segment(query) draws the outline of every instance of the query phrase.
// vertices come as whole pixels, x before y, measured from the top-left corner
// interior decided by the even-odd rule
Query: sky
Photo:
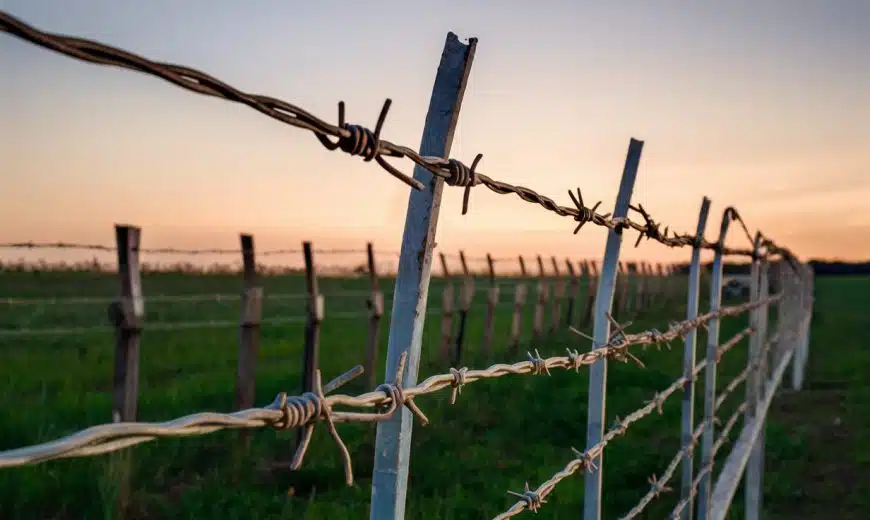
[[[602,212],[612,211],[630,137],[645,141],[633,198],[674,231],[694,232],[703,195],[713,200],[706,236],[716,239],[723,208],[734,205],[749,225],[793,250],[801,258],[870,259],[870,3],[865,0],[788,0],[709,2],[656,1],[452,1],[313,2],[198,0],[113,1],[109,0],[0,0],[3,10],[43,30],[93,39],[154,59],[195,67],[243,90],[284,99],[334,123],[340,99],[346,102],[348,121],[373,127],[385,97],[394,100],[382,136],[417,149],[446,33],[479,39],[451,154],[469,165],[477,153],[485,154],[479,170],[508,183],[525,185],[570,206],[567,190],[580,187],[587,202],[602,201]],[[242,105],[197,95],[145,74],[80,62],[3,33],[0,37],[0,176],[0,241],[59,241],[113,244],[115,222],[141,226],[144,247],[238,247],[239,232],[254,233],[257,249],[297,248],[304,239],[319,247],[363,247],[370,240],[378,251],[399,250],[409,189],[374,164],[323,148],[311,133],[280,123]],[[589,225],[573,236],[574,223],[510,195],[497,195],[480,186],[472,192],[470,213],[461,216],[462,188],[446,188],[438,228],[438,251],[511,256],[519,254],[601,259],[607,230]],[[626,260],[687,261],[691,251],[645,242],[635,250],[631,232],[621,254]],[[59,258],[72,253],[0,251],[0,258]],[[746,238],[735,230],[728,244],[746,246]],[[399,166],[410,174],[411,162]]]

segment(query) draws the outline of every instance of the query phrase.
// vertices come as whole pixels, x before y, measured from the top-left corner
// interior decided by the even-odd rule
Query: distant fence
[[[374,131],[344,122],[344,103],[339,104],[339,125],[332,125],[291,104],[269,97],[245,93],[194,69],[152,61],[100,43],[42,32],[1,11],[0,29],[35,44],[89,62],[122,67],[159,77],[190,91],[245,104],[273,118],[314,133],[324,147],[376,161],[388,173],[412,187],[395,283],[387,355],[387,382],[357,396],[326,395],[364,371],[360,366],[324,385],[317,367],[317,345],[325,308],[314,271],[311,244],[303,248],[307,269],[306,344],[302,393],[296,397],[280,393],[270,405],[227,414],[199,413],[161,423],[135,423],[137,377],[121,378],[115,389],[115,422],[88,429],[49,443],[0,452],[0,468],[34,464],[54,459],[104,454],[161,437],[201,435],[224,429],[297,428],[300,434],[291,468],[300,467],[315,423],[325,422],[344,458],[346,483],[354,481],[348,451],[334,425],[341,422],[377,422],[371,515],[374,520],[404,518],[412,419],[427,422],[414,397],[452,387],[454,400],[462,385],[489,378],[590,367],[586,448],[548,481],[515,494],[518,501],[496,518],[510,518],[527,510],[538,511],[559,482],[580,470],[585,473],[584,520],[601,518],[603,456],[606,446],[676,393],[682,393],[681,448],[660,475],[650,479],[650,489],[623,518],[635,518],[663,491],[681,466],[680,500],[671,518],[725,519],[741,479],[745,480],[746,519],[760,518],[766,413],[790,363],[794,388],[800,388],[807,356],[813,295],[813,273],[790,252],[758,232],[752,236],[733,207],[725,210],[716,242],[704,239],[710,200],[703,198],[696,234],[670,234],[641,206],[629,205],[644,143],[631,139],[617,199],[612,213],[600,214],[585,204],[579,190],[569,193],[574,207],[563,206],[529,188],[498,181],[477,171],[480,154],[469,167],[455,159],[447,159],[477,41],[465,45],[449,32],[436,78],[419,152],[381,139],[380,132],[390,104],[387,100]],[[567,350],[567,356],[542,358],[536,353],[515,364],[496,364],[482,371],[458,367],[461,339],[451,336],[453,369],[418,383],[417,378],[441,193],[445,185],[464,187],[463,214],[467,211],[470,188],[482,184],[496,193],[512,195],[576,222],[575,234],[586,222],[609,229],[590,313],[593,329],[590,351]],[[618,319],[620,291],[620,248],[627,228],[668,247],[691,247],[686,319],[659,330],[629,333]],[[681,338],[684,343],[684,374],[637,410],[608,427],[604,425],[608,360],[637,361],[631,352],[632,346],[661,345]],[[116,327],[118,371],[133,375],[138,360],[144,308],[137,254],[141,238],[138,228],[119,225],[116,230],[121,296],[110,313]],[[242,296],[243,308],[238,397],[240,405],[251,400],[252,353],[255,349],[263,291],[257,286],[252,238],[242,238],[246,286]],[[723,259],[727,254],[751,258],[750,299],[746,304],[722,306]],[[717,361],[746,336],[751,340],[747,368],[716,396]],[[700,250],[713,250],[709,311],[699,315]],[[723,399],[743,383],[746,397],[716,437],[717,410]],[[723,318],[749,312],[750,326],[720,344],[718,327]],[[714,456],[742,417],[742,430],[721,470],[714,474]],[[725,247],[725,239],[732,221],[741,225],[751,245],[743,250]],[[374,275],[369,303],[373,336],[383,311],[382,298]],[[464,276],[457,314],[460,332],[474,291]],[[704,371],[704,417],[694,420],[695,379]],[[417,164],[412,178],[397,170],[384,157],[408,158]],[[539,290],[534,324],[539,334],[544,330],[542,307],[550,292],[542,286]],[[708,329],[705,359],[696,362],[696,332],[700,326]],[[488,286],[488,316],[498,300],[498,285]],[[768,334],[769,308],[776,306],[775,333]],[[702,459],[695,474],[694,451],[700,442]],[[558,302],[564,298],[564,284],[553,291]],[[629,209],[638,214],[643,222],[628,218]]]

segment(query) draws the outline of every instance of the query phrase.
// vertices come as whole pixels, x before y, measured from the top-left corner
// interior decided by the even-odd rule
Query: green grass
[[[416,400],[432,423],[414,427],[407,518],[490,518],[516,502],[505,490],[521,491],[525,481],[534,488],[572,460],[571,447],[584,448],[588,375],[554,370],[551,376],[508,376],[467,385],[455,405],[449,405],[449,390]],[[870,445],[865,435],[870,409],[865,379],[870,369],[870,353],[861,342],[868,337],[868,279],[819,279],[806,388],[801,393],[785,393],[775,401],[767,433],[765,497],[769,518],[867,518],[870,493]],[[249,450],[241,449],[237,432],[221,432],[194,438],[157,440],[127,450],[134,464],[132,505],[127,518],[246,518],[296,518],[315,519],[368,518],[375,427],[370,424],[341,424],[338,429],[353,455],[356,485],[346,488],[336,445],[321,426],[300,472],[275,468],[292,456],[294,432],[254,431]],[[110,422],[113,342],[110,330],[71,335],[0,338],[0,364],[4,376],[0,388],[0,450],[47,441],[95,424]],[[239,301],[187,303],[148,302],[141,357],[139,417],[144,421],[160,421],[198,411],[232,412],[238,332],[236,328],[148,331],[148,321],[238,320]],[[10,519],[112,518],[117,456],[56,461],[0,471],[0,517]],[[608,447],[605,456],[604,517],[617,519],[649,490],[648,476],[661,473],[679,446],[679,392],[664,405],[663,414],[646,417]],[[367,289],[363,279],[322,279],[321,289],[327,296],[327,316],[321,336],[321,367],[326,380],[363,361],[366,318],[335,319],[337,313],[364,309],[364,296],[330,298],[340,291]],[[607,419],[631,413],[681,374],[682,350],[678,341],[672,351],[635,351],[648,368],[610,362]],[[301,324],[264,327],[257,381],[257,403],[266,404],[280,391],[299,392],[303,330]],[[0,273],[0,297],[112,297],[117,291],[114,277],[85,273]],[[7,306],[0,315],[0,329],[25,326],[34,329],[106,325],[105,304]],[[464,364],[474,368],[523,359],[524,354],[505,350],[513,295],[502,295],[493,360],[480,356],[484,295],[480,292],[469,324]],[[239,292],[238,277],[150,274],[142,280],[146,296]],[[576,518],[583,505],[583,476],[578,475],[560,483],[539,513],[544,518]],[[420,378],[448,370],[438,359],[440,316],[427,317]],[[678,302],[645,314],[629,329],[666,328],[668,321],[683,319],[686,305]],[[533,346],[544,356],[562,355],[566,347],[586,349],[589,342],[563,330]],[[746,364],[746,340],[730,352],[720,366],[719,388]],[[265,300],[264,318],[303,314],[303,300]],[[264,279],[265,294],[303,291],[303,279],[284,275]],[[672,492],[655,501],[641,518],[661,518],[679,499]],[[747,325],[746,317],[726,319],[721,329],[722,342]],[[744,396],[742,386],[722,410],[723,421]],[[440,279],[430,290],[430,307],[440,307]],[[385,358],[388,315],[383,322],[381,360]],[[341,390],[345,393],[366,391],[357,380]],[[742,494],[735,496],[734,517],[741,517]],[[531,323],[531,305],[527,305],[526,336]]]

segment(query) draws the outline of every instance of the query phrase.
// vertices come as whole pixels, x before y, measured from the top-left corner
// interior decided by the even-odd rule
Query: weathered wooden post
[[[523,257],[518,256],[522,280],[515,286],[514,309],[512,321],[510,341],[512,352],[516,352],[519,348],[521,340],[522,312],[524,307],[527,294],[527,287],[525,280],[527,276],[527,272]]]
[[[494,334],[495,316],[499,298],[499,288],[496,282],[494,267],[494,260],[488,252],[486,256],[488,267],[488,274],[489,284],[487,304],[487,311],[485,321],[483,348],[484,355],[487,359],[491,359],[492,355],[492,345]]]
[[[256,382],[256,365],[259,349],[263,291],[257,274],[253,236],[248,234],[241,234],[240,239],[243,262],[243,281],[244,285],[242,295],[239,354],[238,360],[236,382],[236,410],[242,410],[254,407]],[[250,430],[241,429],[239,435],[242,443],[246,449],[250,438]]]
[[[370,389],[376,386],[376,367],[380,337],[380,324],[384,309],[384,297],[380,289],[373,246],[370,241],[367,245],[367,263],[371,293],[366,303],[369,314],[369,330],[364,369],[366,374],[366,386]]]
[[[450,348],[452,344],[452,340],[454,304],[454,288],[452,279],[444,253],[439,253],[440,261],[444,277],[446,281],[442,296],[441,335],[441,342],[439,348],[439,352],[442,362],[447,363],[451,362]]]
[[[556,257],[554,255],[551,259],[554,275],[553,287],[554,291],[552,306],[551,326],[550,333],[555,334],[559,327],[562,317],[561,308],[565,293],[565,281],[561,275]]]

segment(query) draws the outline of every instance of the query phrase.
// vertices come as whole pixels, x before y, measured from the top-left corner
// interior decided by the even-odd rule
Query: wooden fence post
[[[494,260],[488,252],[486,256],[488,266],[489,286],[486,317],[484,334],[483,349],[484,355],[487,359],[491,359],[492,353],[492,345],[494,333],[495,316],[499,298],[499,288],[496,282],[494,267]]]
[[[461,266],[463,273],[463,282],[460,293],[458,329],[455,336],[456,339],[454,349],[453,366],[459,366],[461,362],[462,351],[465,340],[467,322],[475,291],[475,282],[469,270],[464,253],[461,249],[459,253]]]
[[[109,318],[115,328],[115,353],[112,418],[115,423],[136,421],[138,413],[140,345],[144,316],[144,303],[141,280],[139,252],[141,241],[141,231],[139,227],[115,224],[116,245],[120,286],[120,300],[109,306]],[[114,455],[110,468],[110,477],[118,486],[117,500],[116,504],[120,517],[124,516],[130,504],[131,493],[132,459],[129,450]]]
[[[610,336],[610,322],[606,317],[612,308],[617,276],[617,269],[623,233],[621,229],[609,229],[597,296],[595,302],[595,313],[592,350],[608,344]],[[607,358],[596,360],[590,367],[588,400],[586,449],[588,450],[600,443],[604,435],[607,380]],[[612,214],[613,218],[623,218],[627,215],[644,142],[631,138],[614,210]],[[602,499],[603,453],[592,458],[592,465],[585,474],[584,520],[601,520]]]
[[[594,304],[597,293],[598,279],[598,269],[596,261],[593,260],[588,262],[588,268],[587,273],[590,273],[588,277],[587,298],[583,323],[583,328],[588,328],[592,323]]]
[[[439,253],[440,261],[443,273],[446,283],[442,295],[441,335],[441,342],[439,348],[440,359],[444,363],[451,363],[451,358],[449,350],[452,344],[453,319],[454,307],[454,288],[452,278],[447,265],[446,257],[444,253]]]
[[[527,272],[523,257],[521,254],[518,258],[521,272],[521,281],[515,285],[514,309],[512,321],[510,341],[512,352],[518,351],[521,340],[522,312],[524,307],[527,294],[527,286],[525,280],[527,276]]]
[[[636,273],[635,271],[636,282],[634,300],[635,304],[634,309],[636,314],[640,315],[645,311],[644,298],[644,294],[646,279],[643,269],[643,262],[640,261],[635,264]]]
[[[305,326],[301,392],[315,392],[315,385],[316,373],[319,367],[320,328],[325,315],[325,304],[323,296],[319,292],[316,266],[314,261],[312,245],[310,241],[304,241],[303,246],[303,251],[306,279],[307,301],[307,312]],[[297,429],[296,448],[302,442],[304,429]]]
[[[618,263],[618,276],[616,277],[614,291],[614,300],[611,313],[614,318],[618,320],[622,319],[624,317],[625,297],[627,293],[626,284],[626,279],[624,263],[620,260]]]
[[[256,391],[256,364],[259,350],[260,338],[260,329],[262,313],[262,291],[257,274],[254,241],[253,236],[249,234],[240,234],[240,241],[243,263],[243,284],[240,327],[240,339],[236,381],[236,410],[242,410],[254,407]],[[247,449],[250,437],[250,431],[242,428],[239,432],[240,441]]]
[[[574,320],[574,314],[578,292],[579,280],[573,264],[570,259],[566,259],[566,265],[570,279],[569,280],[569,292],[564,322],[566,327],[573,326]]]
[[[561,310],[562,304],[565,294],[565,280],[562,278],[556,257],[552,255],[551,261],[554,272],[552,310],[550,334],[556,333],[563,318]]]
[[[537,286],[537,298],[534,317],[533,330],[533,341],[538,341],[542,337],[544,328],[544,316],[546,303],[549,299],[548,283],[545,278],[545,272],[541,255],[537,255],[539,279]]]
[[[369,332],[364,370],[366,374],[366,386],[369,390],[376,386],[376,367],[380,337],[380,324],[384,309],[384,297],[379,285],[374,252],[372,242],[367,242],[367,263],[369,275],[371,293],[367,301],[367,305],[369,313]]]
[[[695,443],[694,437],[695,423],[694,417],[695,401],[695,378],[697,329],[693,328],[684,337],[683,376],[689,381],[684,387],[682,398],[681,423],[681,450]],[[700,261],[701,245],[705,231],[711,200],[703,196],[696,232],[697,239],[692,249],[687,300],[687,320],[694,320],[698,315],[701,265]],[[691,520],[693,508],[692,494],[694,477],[693,472],[695,457],[695,449],[690,449],[682,459],[682,473],[680,491],[680,500],[686,500],[687,504],[681,512],[680,520]]]
[[[419,165],[414,168],[414,177],[426,187],[422,191],[411,190],[393,299],[388,349],[386,377],[388,381],[396,377],[400,359],[406,356],[401,384],[406,388],[413,386],[417,380],[432,258],[441,198],[444,181]],[[376,520],[403,520],[405,509],[413,419],[409,410],[404,406],[387,420],[378,422],[371,496],[370,518]],[[476,46],[476,38],[470,38],[468,45],[461,43],[454,33],[448,33],[435,81],[427,115],[420,150],[421,155],[435,157],[448,157],[461,104]]]

